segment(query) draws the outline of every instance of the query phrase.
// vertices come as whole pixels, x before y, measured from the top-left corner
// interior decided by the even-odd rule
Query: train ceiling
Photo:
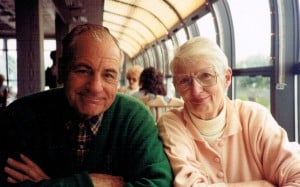
[[[179,25],[183,24],[183,20],[189,16],[206,3],[205,0],[40,0],[42,9],[43,21],[45,36],[55,37],[55,14],[59,15],[66,24],[76,24],[88,22],[97,23],[103,23],[103,25],[110,29],[111,33],[117,38],[122,49],[131,58],[138,54],[151,44],[160,39],[169,35],[169,31]],[[0,36],[14,36],[15,32],[15,19],[14,0],[0,0]]]

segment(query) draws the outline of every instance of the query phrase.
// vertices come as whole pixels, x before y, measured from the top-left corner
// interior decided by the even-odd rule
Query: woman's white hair
[[[225,70],[228,69],[228,61],[226,56],[224,53],[216,43],[207,38],[201,37],[196,37],[191,39],[186,42],[175,51],[174,57],[170,64],[170,67],[173,74],[174,72],[174,68],[175,64],[192,62],[196,60],[200,63],[204,61],[210,63],[214,66],[217,73],[220,74],[224,74]]]

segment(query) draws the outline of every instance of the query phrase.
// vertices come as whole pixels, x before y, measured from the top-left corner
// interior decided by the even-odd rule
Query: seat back
[[[158,121],[158,120],[161,116],[164,113],[168,110],[174,108],[182,107],[184,104],[184,102],[180,99],[175,97],[171,97],[168,102],[166,101],[165,100],[164,96],[160,95],[156,95],[154,99],[151,100],[150,97],[144,96],[146,97],[141,98],[141,101],[145,103],[152,113],[153,116],[156,122]]]

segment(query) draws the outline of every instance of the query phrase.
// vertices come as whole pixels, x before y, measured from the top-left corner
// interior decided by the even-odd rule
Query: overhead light
[[[77,9],[82,8],[83,4],[82,4],[81,0],[65,0],[66,6],[70,9]]]
[[[73,16],[72,19],[74,23],[87,23],[88,22],[87,17],[83,16]]]

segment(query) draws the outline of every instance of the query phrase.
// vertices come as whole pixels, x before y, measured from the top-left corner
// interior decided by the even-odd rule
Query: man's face
[[[113,102],[116,96],[119,77],[120,61],[120,50],[112,40],[104,39],[101,42],[96,39],[91,37],[89,34],[85,33],[77,38],[75,43],[73,46],[74,55],[68,72],[67,78],[64,83],[66,95],[70,105],[86,118],[89,118],[99,114],[107,110]]]

